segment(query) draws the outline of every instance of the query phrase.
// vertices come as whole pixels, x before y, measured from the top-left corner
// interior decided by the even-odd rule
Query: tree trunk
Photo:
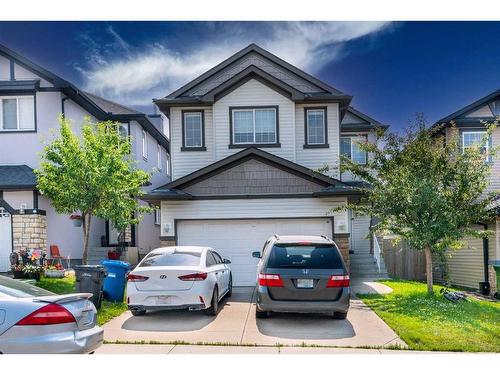
[[[424,249],[426,264],[426,272],[427,286],[427,290],[429,294],[433,294],[433,274],[432,257],[431,248],[427,245]]]
[[[91,214],[83,214],[82,216],[83,240],[83,249],[82,260],[82,264],[86,265],[88,260],[88,250],[89,238],[91,219]]]

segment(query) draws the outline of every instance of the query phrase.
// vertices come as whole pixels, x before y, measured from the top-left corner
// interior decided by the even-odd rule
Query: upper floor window
[[[366,136],[342,136],[341,139],[341,154],[349,159],[353,162],[357,164],[367,164],[367,152],[361,149],[360,144],[365,143],[367,139],[366,140]]]
[[[320,108],[305,108],[305,148],[328,147],[327,140],[327,130],[326,107]]]
[[[34,96],[6,96],[4,97],[0,97],[0,131],[31,131],[35,130],[35,103]]]
[[[147,134],[145,130],[142,130],[142,155],[145,160],[147,160],[148,156],[148,149]]]
[[[128,137],[129,133],[129,124],[127,123],[120,123],[122,124],[118,124],[117,130],[119,135],[125,138]]]
[[[161,147],[158,143],[157,146],[157,168],[160,172],[162,170],[162,166]]]
[[[170,156],[167,152],[166,157],[166,174],[169,175],[170,175]]]
[[[205,151],[206,149],[204,143],[204,115],[203,111],[182,111],[182,122],[183,142],[182,151]]]
[[[489,155],[491,139],[486,139],[486,131],[478,130],[472,131],[463,131],[461,140],[462,144],[462,151],[465,151],[466,149],[480,145],[481,149],[481,153],[488,155],[487,161],[491,161],[491,156]]]
[[[156,208],[154,212],[154,224],[156,225],[160,225],[161,221],[161,210],[158,208]]]
[[[252,108],[234,107],[230,108],[231,126],[231,142],[230,146],[260,145],[261,146],[279,146],[278,141],[278,107],[256,107]]]

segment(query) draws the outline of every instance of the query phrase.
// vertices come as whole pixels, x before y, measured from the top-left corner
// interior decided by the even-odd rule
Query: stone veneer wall
[[[488,266],[489,278],[491,293],[491,295],[493,295],[497,292],[499,292],[497,289],[497,278],[496,273],[493,266],[489,265],[491,266]]]
[[[349,242],[350,234],[348,233],[341,233],[339,234],[334,234],[334,238],[333,238],[339,249],[346,265],[349,271],[350,267],[349,246]]]
[[[163,247],[175,246],[176,244],[174,240],[161,240],[160,242],[160,246]]]
[[[47,235],[46,231],[47,227],[45,215],[35,214],[14,214],[12,217],[13,239],[13,250],[18,251],[22,249],[36,249],[47,250]]]

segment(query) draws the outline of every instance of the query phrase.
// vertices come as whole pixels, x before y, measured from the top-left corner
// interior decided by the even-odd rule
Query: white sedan
[[[206,247],[184,246],[157,248],[151,252],[127,275],[127,305],[134,316],[143,315],[148,311],[168,310],[173,309],[204,310],[210,315],[217,315],[220,300],[232,294],[232,278],[229,260],[222,258],[215,250]]]

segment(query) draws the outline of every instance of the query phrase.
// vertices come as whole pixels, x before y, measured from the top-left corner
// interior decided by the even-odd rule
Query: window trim
[[[154,225],[159,226],[161,225],[161,209],[159,208],[155,208],[154,215]]]
[[[162,172],[162,158],[161,154],[162,150],[161,146],[158,142],[157,145],[157,167],[158,171]]]
[[[476,129],[466,129],[460,130],[460,140],[461,152],[464,153],[465,151],[464,139],[464,135],[467,134],[480,133],[482,137],[487,134],[487,133],[486,129],[478,128]],[[488,138],[485,146],[486,150],[486,154],[485,161],[489,163],[492,162],[492,154],[491,156],[490,151],[492,144],[492,139],[491,134]]]
[[[171,174],[171,160],[170,155],[167,151],[166,153],[166,172],[167,176],[170,176]]]
[[[279,142],[279,105],[267,105],[263,106],[229,106],[229,130],[230,142],[228,146],[229,149],[240,148],[256,147],[263,148],[270,148],[281,147],[281,144]],[[273,109],[275,112],[275,127],[276,141],[273,143],[234,143],[234,136],[233,115],[234,111],[254,110],[254,140],[255,138],[255,109]]]
[[[342,142],[342,138],[351,138],[351,143],[350,141],[351,149],[351,156],[350,158],[352,162],[352,157],[353,151],[352,149],[353,145],[352,138],[364,138],[366,142],[367,140],[368,142],[368,135],[366,134],[344,134],[340,136],[340,145]],[[368,159],[368,154],[365,150],[364,152],[365,156],[365,161],[364,163],[360,163],[357,165],[367,165]],[[341,152],[341,147],[339,147],[339,151]]]
[[[15,99],[27,97],[33,97],[34,113],[34,129],[18,129],[20,128],[10,130],[8,129],[3,129],[3,120],[0,118],[0,122],[2,122],[0,129],[0,133],[37,133],[37,107],[36,92],[26,94],[0,94],[0,106],[1,104],[1,100],[5,98],[8,99]],[[18,127],[19,125],[19,106],[17,105]]]
[[[322,106],[320,107],[304,107],[304,142],[303,149],[325,148],[329,148],[328,137],[328,133],[327,106]],[[317,111],[321,109],[324,113],[324,127],[325,143],[311,144],[308,141],[308,111]]]
[[[181,151],[206,151],[205,136],[205,117],[203,109],[198,109],[194,110],[181,110],[182,124],[182,144]],[[185,126],[185,115],[190,113],[199,113],[201,116],[201,126],[202,146],[186,146]]]
[[[149,160],[148,159],[148,146],[147,133],[144,128],[143,130],[142,128],[142,156],[145,161]]]

